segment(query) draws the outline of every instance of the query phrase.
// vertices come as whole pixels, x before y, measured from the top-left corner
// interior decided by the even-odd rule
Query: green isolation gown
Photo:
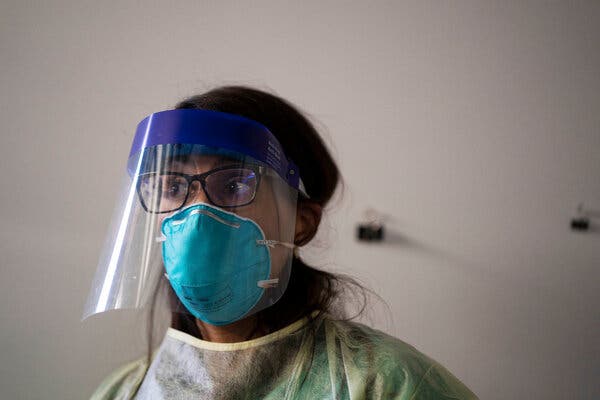
[[[116,371],[104,381],[92,396],[92,400],[123,399],[304,399],[348,399],[352,400],[381,399],[415,400],[420,399],[478,399],[475,395],[445,368],[413,347],[395,338],[357,323],[336,321],[326,317],[320,317],[310,322],[304,319],[266,336],[239,343],[217,343],[204,341],[170,328],[148,367],[144,358]]]

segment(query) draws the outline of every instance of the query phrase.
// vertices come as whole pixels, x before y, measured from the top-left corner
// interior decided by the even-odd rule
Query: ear
[[[317,203],[306,200],[304,201],[298,201],[297,207],[295,233],[294,243],[298,246],[302,246],[309,242],[315,235],[319,226],[322,214],[322,206]]]

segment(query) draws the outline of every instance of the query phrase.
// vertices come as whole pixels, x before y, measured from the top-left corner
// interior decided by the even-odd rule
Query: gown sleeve
[[[143,379],[147,368],[147,363],[145,358],[141,359],[123,366],[114,371],[109,376],[108,375],[91,396],[90,400],[127,400],[132,399]]]
[[[409,399],[413,400],[478,400],[477,396],[466,387],[463,383],[440,364],[434,363],[428,370],[417,385],[415,391]]]
[[[360,324],[352,324],[349,331],[342,333],[346,328],[337,329],[338,341],[343,343],[338,354],[336,363],[343,366],[342,375],[348,387],[348,399],[356,400],[478,400],[477,396],[464,385],[461,381],[435,360],[422,353],[412,346],[398,339]]]

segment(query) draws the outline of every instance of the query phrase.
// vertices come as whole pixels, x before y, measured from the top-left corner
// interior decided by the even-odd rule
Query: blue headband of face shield
[[[286,157],[280,144],[271,132],[263,125],[250,119],[236,115],[216,111],[193,109],[177,109],[153,113],[139,123],[135,135],[129,157],[128,170],[131,175],[138,175],[143,168],[142,163],[143,157],[137,157],[138,154],[148,148],[161,145],[200,145],[218,149],[226,156],[228,152],[241,154],[249,156],[274,170],[287,184],[305,195],[301,182],[298,168],[291,160]],[[186,151],[184,146],[181,151]]]

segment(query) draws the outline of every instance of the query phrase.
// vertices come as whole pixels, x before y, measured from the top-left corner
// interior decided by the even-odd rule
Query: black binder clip
[[[376,211],[372,209],[368,209],[365,213],[366,217],[366,221],[358,225],[357,230],[357,237],[359,241],[376,242],[380,242],[384,240],[384,228],[381,220],[381,216]]]
[[[572,217],[570,225],[572,231],[585,232],[590,231],[593,218],[600,218],[600,212],[596,211],[588,210],[584,209],[583,204],[578,204],[576,215],[573,219]]]

